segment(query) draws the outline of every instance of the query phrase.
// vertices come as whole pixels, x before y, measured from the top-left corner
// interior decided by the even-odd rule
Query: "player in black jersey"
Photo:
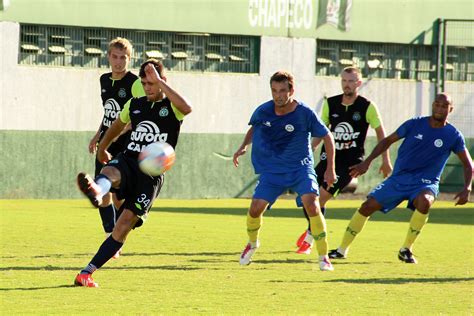
[[[147,97],[134,98],[127,102],[119,117],[106,132],[98,147],[98,160],[108,162],[99,175],[94,179],[83,173],[78,174],[78,186],[96,208],[101,205],[104,194],[110,191],[116,192],[118,198],[124,199],[121,209],[121,213],[110,237],[106,239],[90,262],[75,278],[75,285],[90,287],[98,286],[91,277],[92,273],[104,265],[122,246],[131,230],[142,225],[146,218],[154,200],[157,196],[163,184],[164,175],[153,177],[140,171],[137,158],[141,150],[149,144],[157,141],[166,142],[175,147],[177,143],[181,124],[184,116],[190,113],[192,109],[190,104],[182,95],[167,84],[162,63],[156,60],[149,60],[141,66],[139,75]],[[131,126],[131,132],[125,150],[112,159],[112,155],[107,150],[114,139],[122,133],[129,122]]]
[[[119,115],[127,101],[133,97],[144,96],[143,90],[137,76],[128,70],[131,55],[132,45],[127,39],[118,37],[114,39],[109,43],[108,52],[108,60],[112,71],[104,74],[100,78],[100,83],[102,103],[104,110],[104,114],[97,131],[89,143],[89,152],[92,154],[96,153],[97,145],[104,135],[107,130]],[[119,214],[117,211],[120,206],[120,202],[110,193],[103,196],[103,202],[99,208],[102,224],[107,238],[111,233]],[[126,129],[111,145],[108,150],[113,157],[123,150],[130,135],[130,131]],[[99,174],[104,164],[96,156],[95,167],[95,176]],[[119,251],[114,257],[118,257],[120,253]]]
[[[385,138],[385,131],[375,104],[366,98],[358,94],[358,90],[362,83],[360,69],[353,67],[346,67],[341,73],[341,82],[343,93],[326,99],[323,105],[321,119],[330,129],[334,137],[336,151],[335,164],[337,180],[331,187],[322,181],[326,167],[326,155],[324,145],[321,151],[320,160],[315,169],[318,179],[321,179],[320,186],[320,201],[321,209],[324,215],[326,202],[334,197],[351,182],[350,167],[359,163],[364,160],[364,144],[369,126],[374,128],[378,142]],[[308,224],[308,230],[301,235],[297,242],[297,253],[304,254],[310,254],[313,242],[313,238]],[[380,170],[384,177],[388,176],[392,170],[388,150],[383,155],[383,160]],[[312,147],[316,147],[320,140],[315,139]],[[303,208],[304,214],[308,220],[308,215]]]

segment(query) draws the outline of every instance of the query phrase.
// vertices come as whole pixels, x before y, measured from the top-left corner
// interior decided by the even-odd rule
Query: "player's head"
[[[118,37],[110,41],[108,48],[108,60],[113,72],[121,73],[126,71],[128,67],[129,62],[130,62],[132,47],[131,43],[125,38]]]
[[[341,85],[343,92],[344,95],[348,97],[352,97],[357,95],[358,89],[361,86],[362,82],[362,76],[360,70],[356,67],[347,67],[342,70],[341,75]]]
[[[270,80],[270,83],[273,101],[277,107],[282,107],[286,105],[292,101],[292,96],[294,93],[294,78],[292,74],[288,72],[284,71],[278,71],[273,74]]]
[[[453,108],[452,100],[450,96],[447,93],[443,92],[436,95],[434,101],[432,105],[432,118],[437,121],[445,123],[450,112],[452,112]]]
[[[147,97],[149,101],[157,101],[163,98],[163,94],[161,90],[157,84],[152,84],[147,78],[145,70],[146,66],[150,64],[155,68],[158,74],[162,79],[166,81],[166,78],[164,74],[164,67],[161,61],[156,59],[149,59],[141,65],[139,72],[139,76],[144,90]]]

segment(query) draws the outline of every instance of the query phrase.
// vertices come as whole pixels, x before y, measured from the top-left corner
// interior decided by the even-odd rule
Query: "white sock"
[[[100,193],[98,197],[98,198],[102,198],[106,193],[108,193],[111,188],[112,184],[111,181],[106,178],[100,177],[96,182],[97,185],[100,189]]]
[[[349,249],[343,249],[339,247],[338,246],[337,251],[344,256],[347,256],[348,250]]]

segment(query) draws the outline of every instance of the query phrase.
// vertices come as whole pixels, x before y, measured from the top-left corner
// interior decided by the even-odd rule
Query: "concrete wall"
[[[3,155],[0,165],[0,175],[3,180],[0,186],[0,197],[43,197],[47,198],[78,197],[73,181],[75,174],[81,170],[92,171],[92,159],[87,152],[87,142],[97,128],[102,115],[98,77],[102,71],[90,69],[21,66],[17,64],[18,52],[19,24],[10,22],[0,22],[0,150]],[[315,77],[315,39],[262,37],[260,74],[213,74],[172,72],[168,74],[169,82],[192,101],[195,110],[183,123],[183,132],[178,149],[179,162],[170,173],[171,191],[165,186],[163,197],[229,197],[251,193],[253,176],[250,164],[247,159],[240,169],[235,170],[227,157],[231,156],[240,143],[248,127],[247,122],[256,106],[270,99],[269,78],[277,69],[285,69],[294,73],[296,78],[296,98],[305,102],[319,111],[323,97],[341,93],[339,78]],[[374,101],[378,105],[388,132],[392,132],[405,120],[416,115],[429,115],[434,86],[429,82],[373,79],[365,82],[360,92]],[[365,176],[361,183],[362,187],[367,188],[380,180],[374,171]],[[449,88],[474,91],[474,83],[452,83]],[[57,183],[68,183],[56,189]]]

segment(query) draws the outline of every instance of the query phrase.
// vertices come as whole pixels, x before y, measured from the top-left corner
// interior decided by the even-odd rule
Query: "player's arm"
[[[375,131],[377,139],[377,143],[384,139],[386,135],[382,120],[379,113],[376,105],[371,101],[367,110],[366,116],[366,120]],[[385,178],[392,172],[392,167],[389,154],[389,150],[382,153],[382,164],[379,169],[379,173],[382,173]]]
[[[327,166],[326,170],[324,174],[324,180],[328,185],[330,188],[336,180],[335,163],[335,144],[333,136],[331,132],[328,132],[322,139],[324,143],[325,148],[327,157],[326,162],[327,162]]]
[[[93,154],[96,152],[97,148],[97,144],[99,140],[102,123],[101,122],[98,129],[94,135],[91,139],[89,143],[89,153]]]
[[[469,200],[470,194],[472,189],[473,169],[474,168],[473,164],[472,159],[466,147],[464,150],[456,154],[462,163],[463,167],[464,179],[464,186],[463,190],[456,195],[454,199],[457,199],[455,205],[461,205],[466,204]]]
[[[244,138],[243,142],[236,152],[234,153],[233,158],[233,162],[235,167],[238,167],[239,163],[238,161],[238,157],[246,153],[247,151],[248,145],[250,145],[252,141],[253,131],[253,126],[251,126],[247,132]]]
[[[380,141],[375,147],[369,156],[362,162],[356,165],[350,167],[350,175],[353,177],[357,177],[366,173],[371,163],[374,159],[380,155],[385,151],[387,151],[390,146],[395,142],[399,140],[400,138],[396,132],[395,132]]]
[[[313,137],[311,141],[311,143],[312,151],[314,152],[323,139],[324,138],[317,137]]]
[[[145,65],[145,70],[146,78],[152,83],[157,83],[161,90],[167,97],[179,112],[184,115],[191,113],[192,107],[187,99],[178,92],[169,86],[166,82],[166,78],[161,78],[158,73],[156,69],[152,64]]]
[[[380,168],[379,169],[379,173],[382,173],[384,178],[388,177],[390,173],[391,173],[393,168],[391,163],[389,154],[389,150],[388,149],[382,153],[382,164]],[[375,128],[376,138],[377,136],[377,141],[379,142],[385,138],[385,131],[383,125],[378,126],[380,127]]]

